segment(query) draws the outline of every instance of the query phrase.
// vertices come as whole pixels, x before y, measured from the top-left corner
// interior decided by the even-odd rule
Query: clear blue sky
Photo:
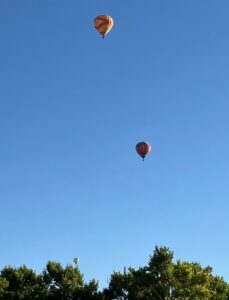
[[[228,0],[215,1],[211,0],[173,1],[143,0],[106,0],[31,1],[1,0],[0,5],[0,246],[1,251],[0,268],[7,264],[17,265],[25,264],[40,272],[49,259],[60,261],[64,265],[72,262],[73,257],[80,257],[80,268],[87,280],[96,277],[105,286],[113,270],[123,270],[124,266],[138,267],[147,264],[149,256],[156,245],[165,245],[175,251],[175,258],[213,266],[215,274],[223,275],[229,282],[228,258],[229,254],[229,184],[229,35]],[[106,13],[114,17],[115,27],[104,41],[93,28],[93,17]],[[144,139],[152,144],[152,151],[143,164],[135,152],[135,144]]]

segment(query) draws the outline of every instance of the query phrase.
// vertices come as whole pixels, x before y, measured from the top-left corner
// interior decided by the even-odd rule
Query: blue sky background
[[[101,288],[105,286],[113,270],[123,270],[124,266],[138,267],[147,264],[149,256],[156,245],[166,245],[175,251],[175,258],[199,262],[204,266],[211,264],[215,272],[229,281],[229,271],[227,265],[229,254],[229,190],[228,186],[229,170],[229,54],[229,0],[212,1],[206,0],[182,1],[130,0],[24,1],[2,0],[0,4],[0,250],[0,267],[10,264],[17,266],[25,264],[40,272],[49,259],[60,261],[64,265],[72,262],[73,257],[80,257],[80,268],[87,280],[94,277],[100,280]],[[109,14],[114,18],[115,26],[104,41],[93,28],[93,18],[103,13]],[[143,164],[135,152],[135,144],[144,139],[152,144],[152,151]]]

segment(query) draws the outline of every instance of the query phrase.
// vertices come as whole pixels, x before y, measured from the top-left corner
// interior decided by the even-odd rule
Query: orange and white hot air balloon
[[[136,145],[136,149],[137,153],[143,158],[143,161],[145,157],[151,150],[151,145],[149,143],[143,142],[141,142]]]
[[[97,31],[101,34],[103,38],[109,33],[113,26],[113,21],[112,17],[111,17],[107,15],[100,15],[94,19],[94,26]]]

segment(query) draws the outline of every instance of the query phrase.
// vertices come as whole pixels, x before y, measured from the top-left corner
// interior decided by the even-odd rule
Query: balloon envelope
[[[73,260],[75,264],[78,264],[79,260],[79,258],[74,258]]]
[[[141,142],[136,145],[136,149],[137,153],[143,158],[143,161],[145,157],[151,150],[151,145],[149,143],[143,142]]]
[[[113,21],[112,17],[111,17],[107,15],[103,15],[96,17],[94,20],[94,26],[95,28],[103,37],[108,34],[111,29],[112,29],[113,25]]]

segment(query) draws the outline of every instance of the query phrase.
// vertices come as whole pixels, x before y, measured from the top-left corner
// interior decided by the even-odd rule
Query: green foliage
[[[173,259],[173,254],[167,247],[156,247],[154,252],[149,261],[148,265],[137,270],[129,268],[127,273],[120,273],[114,272],[111,276],[109,287],[104,292],[107,300],[159,300],[229,300],[229,286],[222,278],[212,275],[212,269],[209,267],[203,268],[197,263],[191,263],[178,261],[174,264]]]
[[[201,299],[205,300],[210,299],[211,293],[211,284],[212,278],[211,274],[212,270],[208,267],[203,270],[200,265],[196,263],[192,263],[182,262],[178,261],[174,266],[173,264],[173,269],[171,273],[171,281],[173,288],[173,298],[178,300],[185,299],[189,300],[190,299],[196,300]]]
[[[9,284],[9,281],[5,278],[1,278],[0,276],[0,299],[2,299],[6,298],[6,292],[8,288]]]
[[[0,300],[104,300],[229,300],[229,286],[221,277],[213,276],[211,267],[202,268],[200,264],[178,261],[173,263],[173,253],[167,247],[156,247],[147,265],[138,269],[129,268],[123,272],[113,272],[108,288],[101,292],[98,289],[98,282],[94,279],[86,284],[82,274],[77,266],[68,265],[64,268],[60,263],[49,261],[42,273],[38,275],[32,270],[24,266],[16,268],[10,266],[3,268],[0,274]]]
[[[77,299],[84,300],[98,300],[102,299],[101,295],[98,291],[98,283],[94,279],[87,284],[84,282],[83,275],[80,273],[79,268],[68,265],[64,268],[58,262],[49,262],[42,274],[38,275],[32,270],[24,266],[18,268],[6,267],[1,271],[0,278],[0,300],[66,300],[73,300]]]
[[[122,300],[126,299],[135,300],[148,299],[150,300],[155,299],[159,300],[169,298],[170,294],[170,283],[169,272],[172,264],[173,254],[168,248],[164,247],[160,248],[156,247],[153,256],[151,256],[149,261],[148,266],[136,270],[132,268],[129,268],[127,273],[122,274],[120,273],[116,273],[112,274],[109,287],[105,292],[107,299],[118,299]]]
[[[36,274],[33,270],[29,269],[25,266],[22,266],[18,268],[18,269],[10,267],[6,267],[1,271],[0,282],[5,282],[5,286],[4,288],[0,288],[0,299],[5,299],[14,300],[27,299],[29,300],[36,299],[36,294],[39,287]]]

